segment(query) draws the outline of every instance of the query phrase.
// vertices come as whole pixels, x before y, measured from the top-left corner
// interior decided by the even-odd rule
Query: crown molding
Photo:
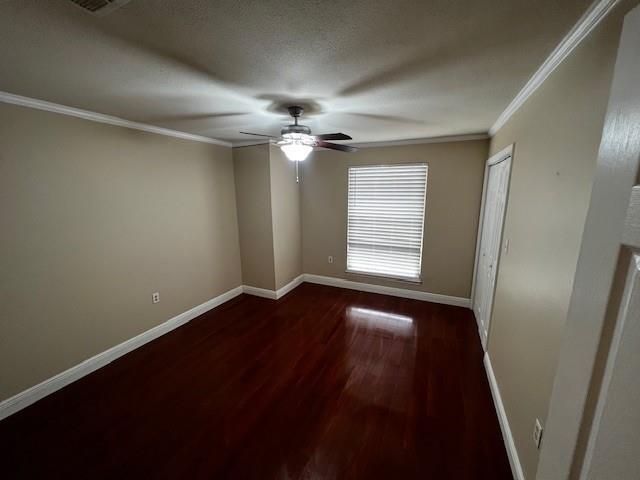
[[[457,135],[447,136],[431,137],[411,139],[374,142],[354,143],[349,143],[349,145],[360,148],[370,148],[394,146],[400,146],[422,144],[456,142],[488,139],[489,135],[486,133],[478,133],[474,134]]]
[[[493,136],[544,82],[548,77],[589,34],[610,11],[618,4],[620,0],[597,0],[588,9],[543,63],[511,102],[498,118],[489,131],[489,135]]]
[[[22,96],[0,91],[0,102],[10,104],[71,116],[100,123],[123,127],[176,138],[193,141],[230,147],[233,145],[227,142],[208,137],[188,133],[164,128],[152,125],[131,121],[117,117],[62,105],[46,101]]]

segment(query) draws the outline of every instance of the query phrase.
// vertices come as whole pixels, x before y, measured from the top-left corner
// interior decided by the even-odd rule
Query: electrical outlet
[[[160,295],[159,292],[156,292],[152,294],[152,303],[157,304],[155,303],[159,303],[160,299]]]
[[[537,420],[536,418],[535,422],[533,434],[533,439],[537,449],[541,448],[540,447],[541,440],[543,429],[543,428],[538,418]]]
[[[333,262],[333,256],[328,256],[328,263],[332,264]]]

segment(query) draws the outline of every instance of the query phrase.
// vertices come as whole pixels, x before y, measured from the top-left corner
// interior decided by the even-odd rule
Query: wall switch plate
[[[333,262],[333,256],[328,256],[328,263],[332,264]]]
[[[504,243],[504,254],[507,254],[509,250],[509,239],[506,239]]]
[[[152,303],[157,304],[155,303],[159,303],[160,299],[160,297],[159,292],[156,292],[152,294]]]
[[[543,429],[543,428],[538,418],[535,421],[533,436],[533,439],[537,449],[541,448],[540,447],[541,440]]]

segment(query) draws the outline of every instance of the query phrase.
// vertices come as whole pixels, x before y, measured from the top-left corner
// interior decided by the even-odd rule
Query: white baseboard
[[[251,286],[247,285],[243,285],[243,292],[247,294],[264,298],[273,299],[279,299],[298,286],[304,281],[304,275],[300,275],[294,279],[286,285],[275,291]]]
[[[457,297],[426,292],[385,286],[352,281],[334,277],[323,276],[311,274],[304,274],[304,281],[311,283],[326,285],[372,293],[376,293],[437,303],[468,308],[471,308],[471,300],[467,298]]]
[[[19,411],[52,393],[108,364],[120,357],[149,342],[161,336],[235,297],[242,293],[243,287],[239,286],[170,319],[163,323],[101,353],[94,356],[42,382],[0,402],[0,420],[9,416]]]
[[[242,286],[243,293],[264,298],[273,299],[275,300],[277,295],[276,291],[245,285]]]
[[[457,306],[470,307],[470,300],[462,298],[404,289],[361,283],[337,278],[308,274],[304,274],[297,277],[289,283],[276,291],[244,285],[235,288],[172,318],[163,323],[101,353],[84,361],[77,365],[15,395],[5,400],[0,403],[0,420],[13,414],[71,383],[106,365],[120,357],[184,324],[202,314],[243,293],[271,299],[279,299],[304,282],[320,284],[368,292],[385,294],[389,295]]]
[[[297,277],[287,284],[276,291],[276,298],[278,299],[282,297],[301,284],[304,280],[304,275],[302,274]]]
[[[510,427],[498,385],[494,374],[488,351],[484,356],[484,364],[489,382],[492,395],[504,441],[510,464],[513,476],[515,480],[524,480],[525,478]]]

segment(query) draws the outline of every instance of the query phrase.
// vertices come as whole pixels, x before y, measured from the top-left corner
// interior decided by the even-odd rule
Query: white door
[[[623,480],[640,478],[640,189],[638,178],[640,155],[640,20],[640,6],[626,16],[619,49],[588,214],[586,221],[549,413],[537,476],[541,480],[576,478],[583,480]]]
[[[581,479],[633,479],[640,478],[640,383],[639,379],[640,357],[640,233],[640,187],[634,187],[633,204],[630,209],[631,213],[623,238],[623,247],[630,250],[625,285],[604,374],[599,394],[583,465]]]
[[[512,153],[512,145],[506,149],[493,156],[488,160],[485,174],[484,200],[481,214],[482,219],[479,229],[479,242],[477,252],[477,261],[474,298],[474,310],[483,346],[486,349],[499,260],[502,240],[502,235],[508,191]]]

